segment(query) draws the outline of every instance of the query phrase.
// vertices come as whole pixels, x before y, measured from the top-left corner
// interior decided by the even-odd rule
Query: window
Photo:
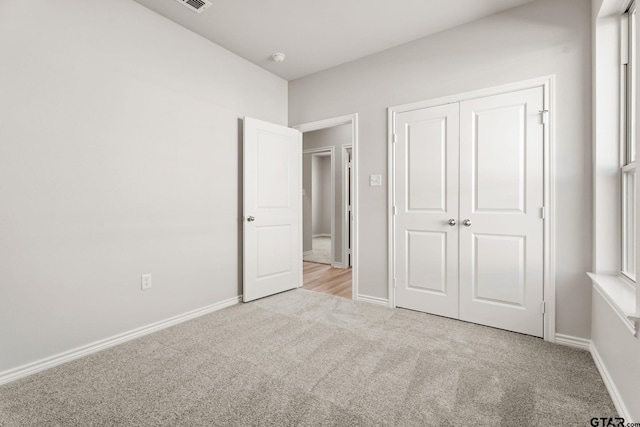
[[[622,256],[621,271],[623,275],[635,282],[636,272],[636,162],[635,135],[635,111],[636,107],[635,96],[635,70],[636,60],[635,49],[636,13],[635,2],[633,2],[627,13],[623,15],[621,41],[622,74],[621,78],[622,86],[622,112],[621,117],[622,121],[621,144],[621,165],[622,233]]]

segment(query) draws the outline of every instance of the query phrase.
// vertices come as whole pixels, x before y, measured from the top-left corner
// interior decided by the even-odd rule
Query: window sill
[[[609,304],[620,319],[627,328],[634,336],[638,336],[638,328],[640,321],[640,313],[636,313],[636,288],[625,280],[617,276],[590,273],[586,273],[592,280],[595,289]]]

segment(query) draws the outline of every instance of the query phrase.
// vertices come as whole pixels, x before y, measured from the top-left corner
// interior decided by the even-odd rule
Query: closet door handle
[[[471,226],[471,220],[467,219],[466,218],[463,222],[463,225],[467,227]]]
[[[248,222],[252,222],[255,221],[255,217],[251,216],[250,215],[247,219]]]
[[[451,226],[455,226],[456,224],[456,220],[454,219],[450,219],[449,218],[448,223]]]

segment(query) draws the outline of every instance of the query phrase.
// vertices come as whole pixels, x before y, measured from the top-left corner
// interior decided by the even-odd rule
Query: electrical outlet
[[[143,290],[150,289],[152,286],[152,276],[149,272],[149,274],[143,274],[141,277],[141,289]]]

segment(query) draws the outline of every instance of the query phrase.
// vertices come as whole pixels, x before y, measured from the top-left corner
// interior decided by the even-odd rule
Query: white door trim
[[[342,144],[342,177],[343,189],[342,212],[343,231],[342,248],[344,269],[349,267],[349,240],[352,235],[353,231],[350,227],[350,220],[351,214],[348,209],[349,203],[349,188],[353,189],[353,172],[351,173],[350,180],[347,172],[348,164],[348,155],[347,157],[348,150],[352,150],[352,144]],[[348,178],[350,182],[347,182]]]
[[[322,120],[300,124],[291,127],[298,130],[302,133],[317,130],[328,128],[345,124],[351,124],[352,130],[352,158],[353,166],[352,170],[353,180],[353,184],[352,188],[353,194],[353,204],[352,206],[354,218],[353,237],[352,264],[352,299],[358,300],[358,255],[359,247],[358,233],[359,225],[358,214],[359,213],[358,204],[358,113],[346,115]]]
[[[334,248],[335,246],[335,196],[335,147],[331,146],[325,146],[301,151],[304,154],[309,154],[330,153],[331,169],[331,175],[330,180],[331,184],[331,200],[330,204],[331,218],[331,226],[330,224],[331,234],[330,261],[332,266],[336,267]]]
[[[480,98],[510,92],[542,87],[544,94],[544,109],[548,112],[543,115],[546,122],[544,128],[544,196],[545,211],[544,226],[544,295],[545,307],[543,332],[545,341],[555,342],[556,304],[555,263],[555,123],[555,101],[554,96],[555,76],[551,75],[533,79],[487,88],[388,108],[388,223],[388,240],[389,244],[388,257],[388,284],[389,306],[395,308],[395,240],[394,220],[395,186],[394,175],[395,149],[394,145],[395,125],[395,116],[399,113]]]

